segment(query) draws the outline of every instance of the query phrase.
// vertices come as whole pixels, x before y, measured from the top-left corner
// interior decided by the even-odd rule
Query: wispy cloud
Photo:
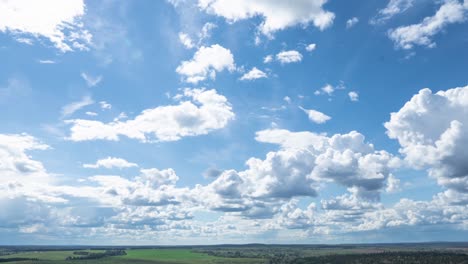
[[[308,115],[309,120],[317,124],[322,124],[330,120],[331,118],[331,117],[323,113],[316,110],[310,109],[306,109],[302,107],[298,107],[302,110]]]
[[[102,77],[101,75],[95,76],[93,76],[82,71],[81,76],[85,81],[88,87],[93,87],[97,85],[102,81]]]
[[[38,62],[38,63],[43,64],[55,64],[56,62],[57,61],[47,59],[41,60],[43,59],[39,59]]]
[[[94,103],[94,100],[90,97],[92,96],[85,96],[79,101],[73,102],[62,107],[62,118],[65,117],[67,117],[71,115],[77,111],[85,107]]]

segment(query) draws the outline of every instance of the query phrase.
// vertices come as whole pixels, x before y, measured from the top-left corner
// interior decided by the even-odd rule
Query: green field
[[[0,248],[0,254],[9,254],[0,256],[0,263],[15,264],[190,264],[229,264],[294,263],[321,264],[338,263],[342,264],[355,263],[389,264],[412,263],[440,264],[438,263],[468,264],[468,243],[430,243],[426,244],[397,244],[375,245],[263,245],[232,245],[176,247],[133,247],[54,247],[16,246]],[[77,251],[101,254],[73,254]],[[87,259],[81,256],[95,257]],[[76,258],[66,260],[68,256]],[[14,260],[20,257],[24,260]],[[4,259],[9,259],[6,263]]]
[[[39,259],[32,261],[27,261],[5,262],[10,264],[19,263],[23,264],[36,263],[51,263],[55,264],[64,263],[76,263],[97,264],[114,263],[125,264],[130,263],[153,264],[169,264],[206,263],[210,264],[225,263],[249,263],[256,264],[265,263],[265,260],[252,258],[229,258],[213,256],[203,253],[198,253],[188,249],[132,249],[126,250],[127,255],[123,256],[107,257],[99,259],[83,260],[76,260],[64,261],[69,256],[75,256],[72,251],[44,251],[24,252],[1,256],[0,258],[20,258]],[[101,250],[85,250],[89,252],[104,252]]]
[[[152,250],[144,249],[138,249],[134,250],[128,250],[127,255],[123,256],[115,257],[131,260],[149,260],[154,261],[156,260],[163,263],[229,263],[264,263],[264,261],[257,259],[250,259],[228,258],[212,256],[204,253],[200,253],[194,252],[189,249],[150,249]]]
[[[155,260],[155,259],[163,261],[176,261],[197,260],[201,260],[205,261],[215,259],[217,258],[206,254],[195,253],[190,250],[184,249],[158,249],[152,250],[142,249],[140,250],[128,250],[126,256],[120,256],[120,258],[142,260]]]
[[[74,256],[73,251],[34,251],[30,252],[24,252],[8,255],[0,256],[0,258],[26,258],[42,260],[47,260],[51,261],[60,260],[64,260],[69,256]],[[92,252],[94,253],[103,252],[103,250],[79,250],[82,251]]]

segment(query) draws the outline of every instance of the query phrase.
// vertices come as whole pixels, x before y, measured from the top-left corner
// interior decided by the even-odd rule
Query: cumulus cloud
[[[276,31],[285,29],[292,26],[301,25],[305,27],[312,24],[321,30],[323,30],[332,25],[333,21],[335,17],[334,13],[324,10],[323,6],[326,4],[327,0],[304,0],[296,1],[293,6],[286,2],[280,0],[270,1],[256,1],[254,2],[246,0],[235,1],[223,0],[198,0],[198,6],[208,13],[223,17],[230,22],[234,22],[259,16],[264,20],[258,28],[261,33],[271,38]]]
[[[256,132],[256,140],[260,142],[276,144],[280,146],[280,150],[268,152],[264,159],[250,158],[246,163],[247,169],[243,171],[229,170],[224,171],[211,183],[205,186],[198,186],[192,190],[194,196],[205,202],[205,206],[213,210],[225,212],[236,212],[246,217],[253,218],[270,218],[274,215],[280,213],[285,201],[297,196],[317,196],[320,184],[332,182],[345,186],[356,200],[369,202],[378,201],[380,192],[387,188],[390,171],[399,166],[398,159],[384,151],[375,151],[373,145],[365,142],[364,136],[354,131],[347,134],[337,134],[329,137],[324,134],[317,134],[305,131],[301,132],[295,132],[279,129],[270,129]]]
[[[307,109],[300,107],[298,107],[302,110],[308,115],[309,120],[310,120],[315,123],[320,124],[322,124],[330,120],[331,118],[331,117],[323,113],[316,110],[311,109]]]
[[[109,103],[105,101],[100,101],[99,104],[102,110],[108,110],[112,108],[112,105]]]
[[[129,235],[140,238],[148,234],[168,236],[207,237],[219,234],[239,234],[243,237],[277,230],[295,234],[290,237],[357,232],[412,226],[447,225],[466,230],[468,217],[466,210],[467,195],[453,190],[437,194],[431,201],[417,201],[402,199],[393,206],[385,207],[378,201],[379,194],[397,186],[398,180],[389,172],[398,166],[398,160],[387,152],[375,150],[372,144],[367,143],[363,135],[355,131],[330,136],[303,131],[297,132],[275,129],[256,132],[256,141],[278,145],[279,149],[268,153],[263,159],[251,158],[246,161],[246,170],[216,170],[214,180],[206,185],[199,184],[191,188],[176,187],[179,178],[173,169],[141,169],[138,176],[130,178],[113,175],[99,175],[90,177],[74,186],[41,184],[40,188],[28,189],[23,185],[31,178],[15,184],[13,179],[22,179],[26,173],[23,169],[14,171],[15,177],[0,183],[0,206],[7,209],[7,213],[0,216],[0,226],[5,229],[13,228],[27,232],[47,233],[51,237],[64,237],[74,240],[77,234],[92,235],[94,231],[107,238],[121,238]],[[0,169],[4,180],[4,171],[10,172],[17,167],[14,163],[20,159],[39,164],[23,152],[30,150],[49,148],[32,137],[24,135],[0,135],[0,156],[6,150],[5,155],[0,157]],[[318,206],[314,203],[302,207],[296,197],[317,195],[323,185],[330,181],[348,188],[348,193],[321,200]],[[216,221],[197,221],[193,215],[207,210],[223,213]],[[40,173],[46,173],[42,165],[28,171],[36,177]],[[26,215],[20,212],[34,212]],[[67,228],[67,233],[59,232]]]
[[[400,151],[410,165],[416,168],[428,168],[431,176],[435,177],[440,184],[454,190],[464,193],[468,193],[468,153],[465,149],[468,143],[468,86],[432,93],[430,89],[422,89],[415,95],[397,112],[391,114],[390,121],[385,123],[388,136],[393,139],[397,139],[401,147]]]
[[[141,176],[137,178],[138,180],[143,181],[149,182],[154,187],[158,187],[162,185],[175,185],[179,178],[176,174],[174,170],[172,169],[159,170],[155,168],[151,168],[153,169],[142,169],[141,172]]]
[[[257,131],[255,139],[259,142],[275,144],[280,146],[285,149],[295,149],[293,148],[306,149],[312,147],[315,149],[320,149],[323,145],[323,143],[326,139],[326,135],[322,134],[317,134],[306,131],[298,132],[292,132],[288,130],[284,129],[272,129],[268,130]]]
[[[380,194],[399,191],[400,180],[392,174],[401,165],[399,159],[386,151],[375,149],[358,131],[331,135],[314,133],[307,131],[294,132],[283,129],[270,129],[258,131],[255,138],[256,142],[274,144],[278,148],[259,158],[253,157],[246,160],[246,169],[208,170],[211,182],[183,188],[177,186],[179,177],[173,169],[141,168],[133,178],[116,175],[95,175],[70,185],[59,185],[47,171],[41,162],[32,158],[33,150],[45,150],[50,147],[28,134],[0,134],[0,206],[8,211],[0,216],[0,227],[6,230],[13,228],[22,232],[46,233],[52,237],[66,237],[72,239],[79,235],[97,232],[108,237],[120,237],[131,234],[132,238],[149,234],[178,235],[190,237],[215,236],[220,233],[239,234],[245,236],[274,231],[285,231],[306,237],[321,234],[338,234],[409,227],[414,228],[436,226],[466,230],[468,226],[468,213],[465,206],[468,202],[466,156],[464,148],[468,143],[466,125],[468,121],[468,86],[433,93],[427,89],[423,89],[404,105],[385,125],[391,138],[397,139],[401,146],[401,153],[407,164],[415,168],[426,168],[446,190],[437,194],[430,201],[418,201],[404,198],[392,205],[386,206],[379,202]],[[180,96],[199,109],[208,104],[215,113],[221,112],[214,105],[228,104],[226,99],[212,90],[188,89]],[[298,197],[317,197],[330,182],[345,187],[348,192],[307,205],[301,204]],[[106,158],[89,165],[93,167],[136,167],[133,163],[117,158]],[[195,215],[209,210],[221,215],[216,221],[197,221]],[[183,101],[170,107],[179,108]],[[182,108],[181,113],[193,113]],[[121,126],[126,122],[114,121]],[[153,118],[151,124],[160,123]],[[65,227],[68,232],[64,235],[62,231]],[[135,121],[128,126],[136,127]],[[34,212],[26,215],[20,212]]]
[[[272,55],[268,55],[266,57],[265,55],[263,62],[266,63],[264,64],[269,63],[273,61],[273,56]]]
[[[400,179],[399,179],[392,175],[391,174],[388,178],[387,186],[385,190],[390,193],[399,191],[400,189]]]
[[[321,88],[319,89],[321,90],[317,90],[313,93],[316,95],[320,95],[327,94],[328,96],[332,96],[336,89],[338,89],[338,87],[336,88],[333,86],[329,84],[327,84]]]
[[[219,94],[215,90],[193,89],[185,89],[183,93],[180,97],[181,101],[177,105],[161,106],[154,108],[145,110],[133,119],[123,121],[117,120],[108,123],[104,123],[100,121],[80,119],[67,120],[66,123],[71,124],[69,140],[75,141],[96,140],[119,140],[120,136],[124,136],[144,142],[153,141],[175,141],[187,136],[205,135],[214,130],[220,129],[226,126],[235,116],[229,103],[225,97]]]
[[[410,226],[414,228],[418,226],[441,225],[450,225],[456,228],[465,229],[468,222],[468,215],[466,211],[466,205],[456,204],[451,204],[446,202],[446,197],[451,194],[447,192],[437,194],[431,201],[416,201],[409,199],[403,198],[391,208],[383,208],[367,213],[360,219],[360,223],[350,228],[359,231],[375,230],[386,228],[395,228],[405,226]]]
[[[436,42],[433,42],[432,38],[450,24],[465,22],[468,8],[468,2],[463,3],[456,0],[449,0],[444,2],[434,16],[426,17],[420,23],[407,26],[403,26],[389,30],[388,35],[390,39],[394,41],[397,48],[410,49],[417,45],[430,47],[431,48],[436,46]]]
[[[359,100],[359,95],[358,93],[354,91],[350,91],[348,94],[349,99],[354,102],[360,101]]]
[[[315,50],[317,45],[314,43],[312,43],[306,46],[306,51],[310,52]]]
[[[71,115],[77,111],[87,106],[94,104],[94,100],[90,97],[92,96],[85,96],[79,101],[73,102],[62,107],[62,117],[66,117]]]
[[[323,87],[321,89],[322,92],[328,94],[329,96],[332,95],[335,90],[333,86],[329,84],[328,84]]]
[[[199,39],[200,37],[199,43],[208,38],[211,36],[211,31],[212,33],[213,29],[217,28],[217,25],[213,23],[209,22],[208,22],[204,24],[200,33],[199,34]]]
[[[199,186],[192,190],[192,196],[196,197],[203,202],[205,206],[214,211],[231,212],[238,212],[247,217],[254,218],[258,218],[271,217],[281,202],[282,200],[291,198],[297,196],[316,196],[317,192],[317,184],[313,179],[308,177],[309,169],[313,164],[313,160],[309,158],[309,153],[305,150],[290,151],[284,150],[274,152],[269,152],[264,160],[255,158],[250,158],[246,163],[248,169],[244,171],[228,170],[224,171],[211,183],[206,186]]]
[[[39,2],[22,0],[16,1],[4,1],[0,2],[0,17],[9,18],[0,20],[0,31],[10,33],[16,36],[20,36],[20,40],[25,37],[44,38],[48,39],[56,48],[63,52],[78,50],[87,50],[91,43],[92,36],[88,30],[83,25],[82,19],[85,14],[85,4],[83,0],[74,0],[65,2],[58,0],[48,0]]]
[[[101,75],[95,76],[93,76],[82,71],[81,76],[85,81],[88,87],[93,87],[97,85],[102,81],[102,77]]]
[[[216,28],[218,26],[216,24],[209,22],[208,22],[204,24],[199,33],[192,37],[188,34],[183,32],[179,32],[179,40],[180,42],[185,48],[190,49],[197,47],[200,47],[204,41],[205,40],[211,37],[211,34],[212,30]]]
[[[179,40],[180,42],[185,48],[190,49],[194,47],[194,45],[193,41],[188,34],[180,32],[178,36],[179,36]]]
[[[217,44],[214,44],[209,47],[201,46],[194,55],[192,59],[188,61],[184,61],[176,68],[176,72],[184,77],[184,81],[195,84],[208,78],[215,79],[216,73],[225,70],[233,71],[236,69],[233,55],[230,50],[223,47]]]
[[[295,50],[290,50],[288,51],[283,51],[276,54],[276,60],[280,61],[280,63],[284,64],[300,62],[302,59],[302,54]]]
[[[106,169],[117,168],[121,169],[124,168],[137,167],[139,166],[135,163],[129,162],[127,160],[120,158],[112,157],[108,157],[106,158],[97,160],[95,164],[84,164],[83,167],[86,168],[95,168],[93,169],[102,168],[108,168]]]
[[[324,135],[307,132],[291,132],[284,130],[267,130],[257,134],[257,140],[264,142],[280,144],[282,148],[291,149],[297,148],[301,149],[305,148],[315,153],[314,161],[314,166],[311,172],[311,177],[317,179],[322,178],[328,178],[333,180],[350,188],[350,192],[359,191],[363,188],[369,191],[374,190],[380,190],[384,185],[392,168],[396,168],[400,165],[398,159],[384,151],[375,151],[373,145],[365,142],[365,137],[361,134],[355,131],[345,134],[336,134],[330,137]],[[364,191],[360,194],[366,194]]]
[[[376,209],[376,204],[371,202],[359,200],[356,196],[351,195],[347,194],[344,194],[328,200],[321,200],[321,206],[324,210],[333,211],[337,210],[340,211],[352,211],[350,210],[361,212],[365,209]]]
[[[251,80],[263,78],[267,78],[267,74],[264,72],[260,70],[255,67],[253,67],[250,71],[244,74],[240,79],[241,80]]]
[[[142,169],[140,175],[131,180],[118,176],[114,176],[100,175],[89,178],[89,180],[99,185],[104,193],[99,194],[101,198],[110,205],[115,206],[121,205],[142,206],[163,206],[180,204],[188,190],[184,188],[177,188],[175,185],[179,178],[171,168],[162,170],[153,168],[151,169]]]
[[[389,0],[389,1],[385,8],[379,10],[377,15],[373,18],[370,21],[371,24],[376,24],[383,23],[391,18],[396,15],[404,12],[413,6],[414,0]]]
[[[37,177],[37,181],[47,177],[46,171],[41,162],[33,160],[26,152],[32,150],[44,150],[49,148],[49,146],[42,143],[35,138],[27,134],[0,134],[0,167],[2,183],[8,183],[9,181],[13,181],[17,179],[18,175],[25,175],[21,177],[30,177],[32,178]]]
[[[346,28],[348,29],[356,25],[359,21],[360,20],[356,17],[354,17],[352,18],[347,20],[346,23]]]

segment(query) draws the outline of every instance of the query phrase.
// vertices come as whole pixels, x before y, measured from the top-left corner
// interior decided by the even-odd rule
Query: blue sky
[[[468,52],[468,2],[459,0],[432,1],[410,0],[369,1],[358,5],[331,0],[299,0],[292,5],[283,1],[180,0],[124,2],[114,1],[46,0],[39,5],[33,1],[0,2],[0,95],[1,120],[0,131],[0,209],[0,244],[168,244],[265,243],[343,243],[464,240],[468,234],[468,155],[464,148],[468,143]]]

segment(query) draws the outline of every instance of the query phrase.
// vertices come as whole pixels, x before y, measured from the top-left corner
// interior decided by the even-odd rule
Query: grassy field
[[[247,263],[256,264],[265,263],[265,260],[252,258],[230,258],[211,256],[204,253],[196,253],[189,249],[132,249],[126,250],[127,254],[123,256],[107,257],[99,259],[87,260],[78,260],[64,261],[69,256],[75,256],[72,251],[44,251],[24,252],[2,256],[0,258],[21,258],[38,259],[38,261],[28,261],[6,262],[10,264],[21,263],[21,264],[38,263],[50,263],[54,264],[69,263],[103,264],[112,263],[125,264],[129,263],[152,264],[170,264],[205,263],[209,264],[226,263]],[[89,252],[103,252],[98,250],[86,250]]]
[[[337,245],[333,246],[321,245],[234,245],[209,246],[143,248],[121,247],[47,247],[43,248],[31,246],[0,248],[2,254],[17,252],[12,254],[0,256],[0,261],[9,264],[190,264],[230,264],[293,263],[384,263],[447,263],[468,264],[468,243],[452,243],[450,244],[399,244],[377,245]],[[66,260],[68,256],[77,257],[82,256],[74,254],[75,251],[85,251],[91,253],[103,253],[99,259],[80,259]],[[13,258],[30,259],[21,261],[13,261]],[[393,259],[406,261],[395,262],[389,261]],[[127,255],[111,254],[117,252]],[[346,258],[352,262],[345,262]],[[2,259],[11,259],[6,262]]]
[[[128,250],[127,255],[123,256],[119,256],[119,258],[131,259],[140,260],[150,260],[173,261],[182,261],[191,260],[196,261],[198,260],[207,261],[215,259],[217,258],[206,254],[195,253],[190,250],[186,249],[160,249],[150,250],[144,249],[138,250]]]
[[[127,250],[127,255],[123,256],[115,257],[119,258],[131,260],[135,260],[156,261],[164,263],[175,263],[179,264],[190,263],[264,263],[264,261],[256,259],[251,259],[227,258],[221,257],[211,256],[207,254],[194,252],[189,249],[136,249],[134,250]]]
[[[30,252],[24,252],[8,255],[0,256],[0,260],[2,258],[26,258],[42,260],[47,260],[51,261],[60,260],[64,260],[69,256],[74,256],[73,251],[32,251]],[[103,250],[79,250],[81,251],[94,252],[94,253],[103,252]]]

